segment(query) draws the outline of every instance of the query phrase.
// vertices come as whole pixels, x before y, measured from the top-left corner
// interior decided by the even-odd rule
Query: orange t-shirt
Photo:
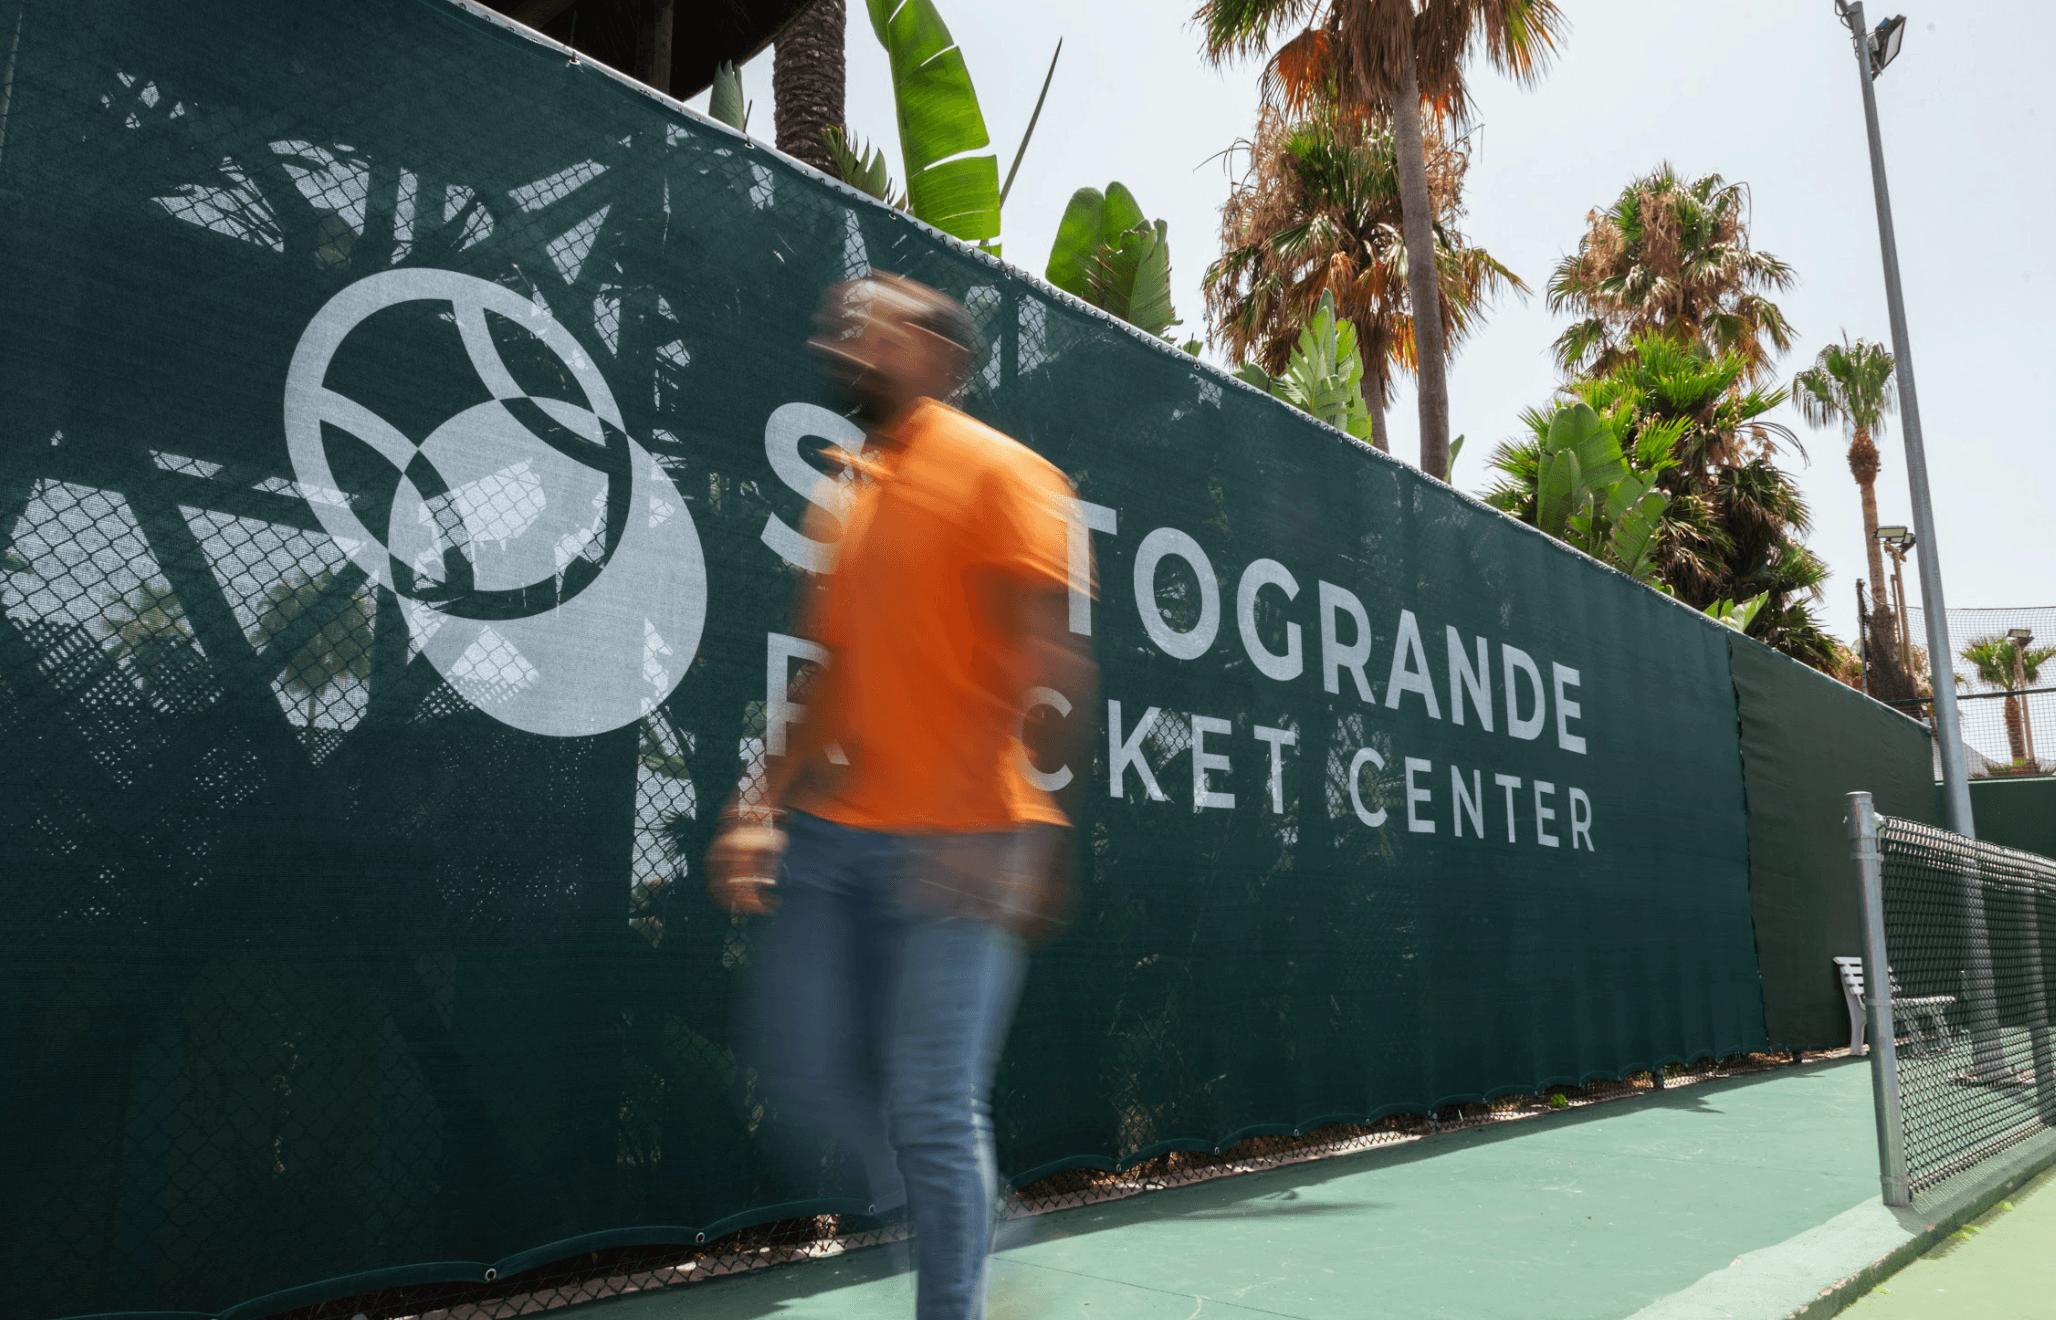
[[[1030,679],[1008,592],[1069,587],[1066,514],[1073,489],[1059,470],[1027,448],[945,405],[921,399],[886,430],[887,444],[865,452],[860,481],[845,514],[833,570],[814,592],[804,630],[832,654],[819,711],[809,713],[848,762],[847,768],[798,798],[797,808],[852,828],[904,833],[999,831],[1026,822],[1066,823],[1052,798],[1025,778],[1017,724]]]

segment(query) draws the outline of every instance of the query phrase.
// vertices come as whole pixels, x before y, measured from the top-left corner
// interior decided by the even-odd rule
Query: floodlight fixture
[[[1874,81],[1897,57],[1903,45],[1906,23],[1904,15],[1895,15],[1881,20],[1874,29],[1864,32],[1859,27],[1863,19],[1861,4],[1843,0],[1834,0],[1837,16],[1861,39],[1869,78]]]
[[[1902,525],[1880,526],[1876,531],[1877,539],[1898,554],[1903,554],[1917,543],[1916,535],[1906,526]]]
[[[2027,628],[2014,628],[2009,630],[2006,635],[2008,639],[2014,642],[2024,650],[2033,640],[2032,630]]]
[[[1875,80],[1899,54],[1903,42],[1906,20],[1903,15],[1896,15],[1882,20],[1869,36],[1867,43],[1870,55],[1871,77]]]

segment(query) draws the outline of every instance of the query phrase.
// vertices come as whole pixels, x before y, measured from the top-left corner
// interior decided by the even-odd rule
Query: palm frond
[[[1550,309],[1601,323],[1621,342],[1651,330],[1703,343],[1716,352],[1740,354],[1753,381],[1767,378],[1774,354],[1789,350],[1794,331],[1780,308],[1767,295],[1790,287],[1794,276],[1788,264],[1748,245],[1748,187],[1711,173],[1687,180],[1667,163],[1629,184],[1610,205],[1592,212],[1576,250],[1559,263],[1545,291]],[[1591,371],[1597,364],[1589,357],[1559,350],[1559,364],[1568,372]]]
[[[1323,6],[1324,0],[1208,0],[1194,13],[1194,22],[1200,26],[1205,54],[1215,64],[1263,53],[1279,30],[1303,25]]]
[[[1326,293],[1359,331],[1366,395],[1377,402],[1389,399],[1393,369],[1412,369],[1414,349],[1395,151],[1389,128],[1361,122],[1324,100],[1299,119],[1267,106],[1248,146],[1248,170],[1222,209],[1223,255],[1203,277],[1210,340],[1233,362],[1256,362],[1273,374],[1283,371],[1299,335]],[[1451,347],[1478,324],[1492,299],[1506,292],[1527,293],[1527,286],[1511,269],[1465,239],[1454,223],[1461,214],[1461,188],[1469,157],[1467,143],[1435,132],[1424,139],[1439,240],[1437,253],[1442,327]]]

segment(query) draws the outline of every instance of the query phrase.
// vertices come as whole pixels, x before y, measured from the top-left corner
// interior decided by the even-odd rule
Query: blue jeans
[[[992,1079],[1019,991],[1025,959],[1019,938],[1001,925],[939,910],[907,892],[922,840],[848,828],[796,812],[778,889],[781,902],[763,951],[758,1011],[765,1081],[780,1110],[824,1130],[862,1163],[875,1212],[887,1216],[904,1207],[912,1219],[918,1253],[917,1320],[974,1320],[983,1315],[986,1265],[998,1192],[990,1110]]]

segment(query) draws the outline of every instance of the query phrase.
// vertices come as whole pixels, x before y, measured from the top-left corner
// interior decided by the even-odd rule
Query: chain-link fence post
[[[1848,825],[1859,881],[1865,975],[1866,1034],[1869,1040],[1883,1202],[1890,1207],[1911,1205],[1900,1104],[1890,974],[1886,948],[1881,864],[1876,813],[1869,792],[1848,794]]]
[[[1972,1078],[1984,1081],[2000,1081],[2009,1075],[1998,1006],[1998,994],[1989,924],[1987,919],[1984,869],[1974,855],[1965,858],[1961,871],[1960,897],[1963,907],[1967,965],[1963,970],[1963,993],[1966,999],[1973,1044]]]
[[[2056,1051],[2052,1051],[2048,1007],[2047,986],[2039,928],[2044,885],[2029,877],[2009,877],[2004,884],[2019,915],[2022,931],[2021,954],[2027,997],[2027,1027],[2036,1083],[2038,1115],[2045,1125],[2056,1126]]]

